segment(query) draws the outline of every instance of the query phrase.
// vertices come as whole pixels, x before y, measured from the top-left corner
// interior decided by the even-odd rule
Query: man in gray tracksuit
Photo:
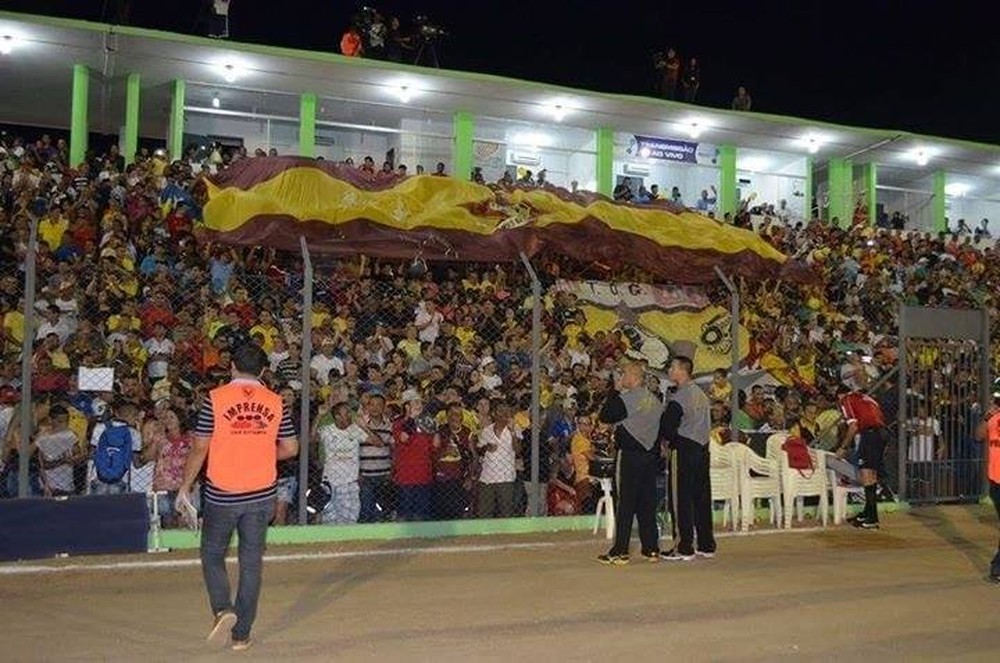
[[[598,561],[608,565],[623,565],[629,562],[629,548],[633,518],[637,519],[644,560],[659,561],[658,529],[656,523],[656,484],[660,454],[659,441],[660,422],[663,410],[660,400],[643,385],[643,365],[630,361],[623,368],[621,377],[616,380],[615,389],[609,394],[599,415],[601,423],[616,424],[614,439],[617,451],[616,464],[616,529],[614,545],[607,554],[599,556]]]
[[[709,447],[711,420],[709,399],[702,389],[692,381],[693,363],[688,357],[679,356],[672,359],[668,376],[678,387],[664,410],[659,436],[676,453],[669,456],[676,459],[671,465],[671,482],[676,488],[673,501],[676,549],[663,554],[662,559],[674,561],[689,561],[696,556],[713,557],[716,550],[712,521],[711,487],[709,473],[710,460]]]

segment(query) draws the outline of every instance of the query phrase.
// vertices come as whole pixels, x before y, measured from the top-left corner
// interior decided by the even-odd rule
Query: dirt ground
[[[885,517],[881,532],[860,532],[843,526],[814,531],[721,538],[717,559],[655,564],[634,562],[625,568],[606,568],[593,561],[607,544],[586,534],[446,540],[270,549],[268,554],[287,558],[268,561],[253,649],[238,653],[203,643],[210,620],[199,569],[187,553],[128,558],[67,560],[62,564],[103,566],[53,572],[11,573],[12,565],[0,566],[0,610],[3,638],[2,661],[223,661],[236,659],[298,661],[624,661],[923,660],[1000,661],[1000,587],[986,582],[985,572],[998,540],[994,515],[980,507],[941,507]],[[124,561],[155,562],[165,566],[109,568]]]

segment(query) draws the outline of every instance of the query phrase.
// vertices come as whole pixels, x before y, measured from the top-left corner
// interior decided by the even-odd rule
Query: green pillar
[[[314,93],[303,93],[300,98],[299,151],[300,156],[304,157],[315,158],[316,138],[316,112],[317,98]]]
[[[170,160],[183,158],[184,113],[185,99],[185,80],[177,79],[173,84],[169,129],[169,134],[167,140],[167,148],[170,154]]]
[[[737,196],[736,148],[732,145],[721,145],[718,149],[718,161],[720,169],[720,183],[718,197],[718,214],[720,218],[727,213],[735,214],[739,203]]]
[[[813,157],[805,157],[805,181],[803,194],[805,199],[804,206],[803,219],[807,222],[812,220],[813,182]]]
[[[840,226],[847,226],[850,222],[851,207],[850,202],[850,193],[852,189],[852,171],[850,162],[844,159],[834,158],[828,161],[828,194],[827,221],[832,222],[836,218]]]
[[[474,151],[473,144],[475,125],[473,115],[467,112],[456,112],[453,118],[454,140],[454,151],[453,160],[454,164],[453,175],[463,181],[471,179]]]
[[[933,185],[932,214],[934,227],[937,232],[944,232],[947,230],[946,207],[946,175],[944,171],[936,171],[933,176]]]
[[[123,154],[126,164],[131,164],[134,160],[138,145],[140,109],[140,93],[141,81],[139,73],[130,73],[127,78],[126,91],[126,104]]]
[[[874,226],[877,220],[876,214],[877,194],[876,188],[877,182],[877,165],[874,163],[867,163],[862,166],[862,181],[864,198],[868,213],[868,224]]]
[[[88,144],[88,111],[89,71],[87,66],[76,64],[73,69],[71,109],[70,138],[70,167],[75,168],[85,160]]]
[[[614,190],[614,133],[612,129],[607,127],[602,127],[597,130],[596,139],[597,143],[596,168],[597,192],[611,198]]]

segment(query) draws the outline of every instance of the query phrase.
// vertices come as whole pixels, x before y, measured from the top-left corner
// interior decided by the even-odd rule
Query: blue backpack
[[[103,482],[112,484],[120,482],[128,471],[132,461],[133,451],[131,429],[127,424],[116,424],[108,422],[98,441],[94,458],[94,465],[98,479]]]

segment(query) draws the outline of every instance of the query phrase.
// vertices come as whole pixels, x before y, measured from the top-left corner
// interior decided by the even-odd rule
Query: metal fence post
[[[982,417],[992,404],[994,391],[992,383],[990,349],[991,335],[990,314],[989,309],[983,307],[981,311],[982,317],[982,326],[979,352],[978,355],[980,363],[980,391],[979,395],[980,415]],[[989,495],[989,479],[986,467],[987,452],[984,452],[979,465],[982,475],[981,486],[983,495]]]
[[[541,284],[535,271],[525,253],[521,251],[520,256],[525,268],[531,279],[532,297],[532,321],[531,410],[531,491],[529,495],[529,508],[531,515],[536,517],[543,515],[539,481],[540,441],[541,416],[540,412],[541,330]]]
[[[897,391],[897,465],[898,469],[897,490],[897,496],[900,501],[905,501],[907,497],[907,478],[906,429],[907,419],[909,415],[908,391],[909,386],[908,349],[908,330],[906,324],[906,319],[901,306],[899,315],[898,364],[899,369]]]
[[[24,315],[21,366],[21,399],[18,477],[18,498],[30,497],[29,473],[30,451],[30,443],[34,425],[32,401],[32,360],[35,331],[36,267],[38,220],[32,213],[29,217],[29,240],[25,263]]]
[[[312,350],[313,267],[310,254],[305,237],[299,237],[303,261],[303,294],[301,361],[300,424],[299,478],[298,483],[298,516],[299,524],[304,525],[308,524],[307,495],[309,476],[309,456],[311,437],[310,405],[311,401],[311,370],[310,365]]]
[[[735,418],[739,408],[739,398],[740,388],[738,384],[738,373],[741,360],[739,337],[741,304],[739,290],[733,281],[727,277],[720,267],[716,266],[715,271],[730,293],[731,307],[730,313],[731,317],[730,325],[731,345],[731,362],[730,379],[731,383],[730,424],[730,440],[734,443],[739,442],[739,431],[735,424]]]

